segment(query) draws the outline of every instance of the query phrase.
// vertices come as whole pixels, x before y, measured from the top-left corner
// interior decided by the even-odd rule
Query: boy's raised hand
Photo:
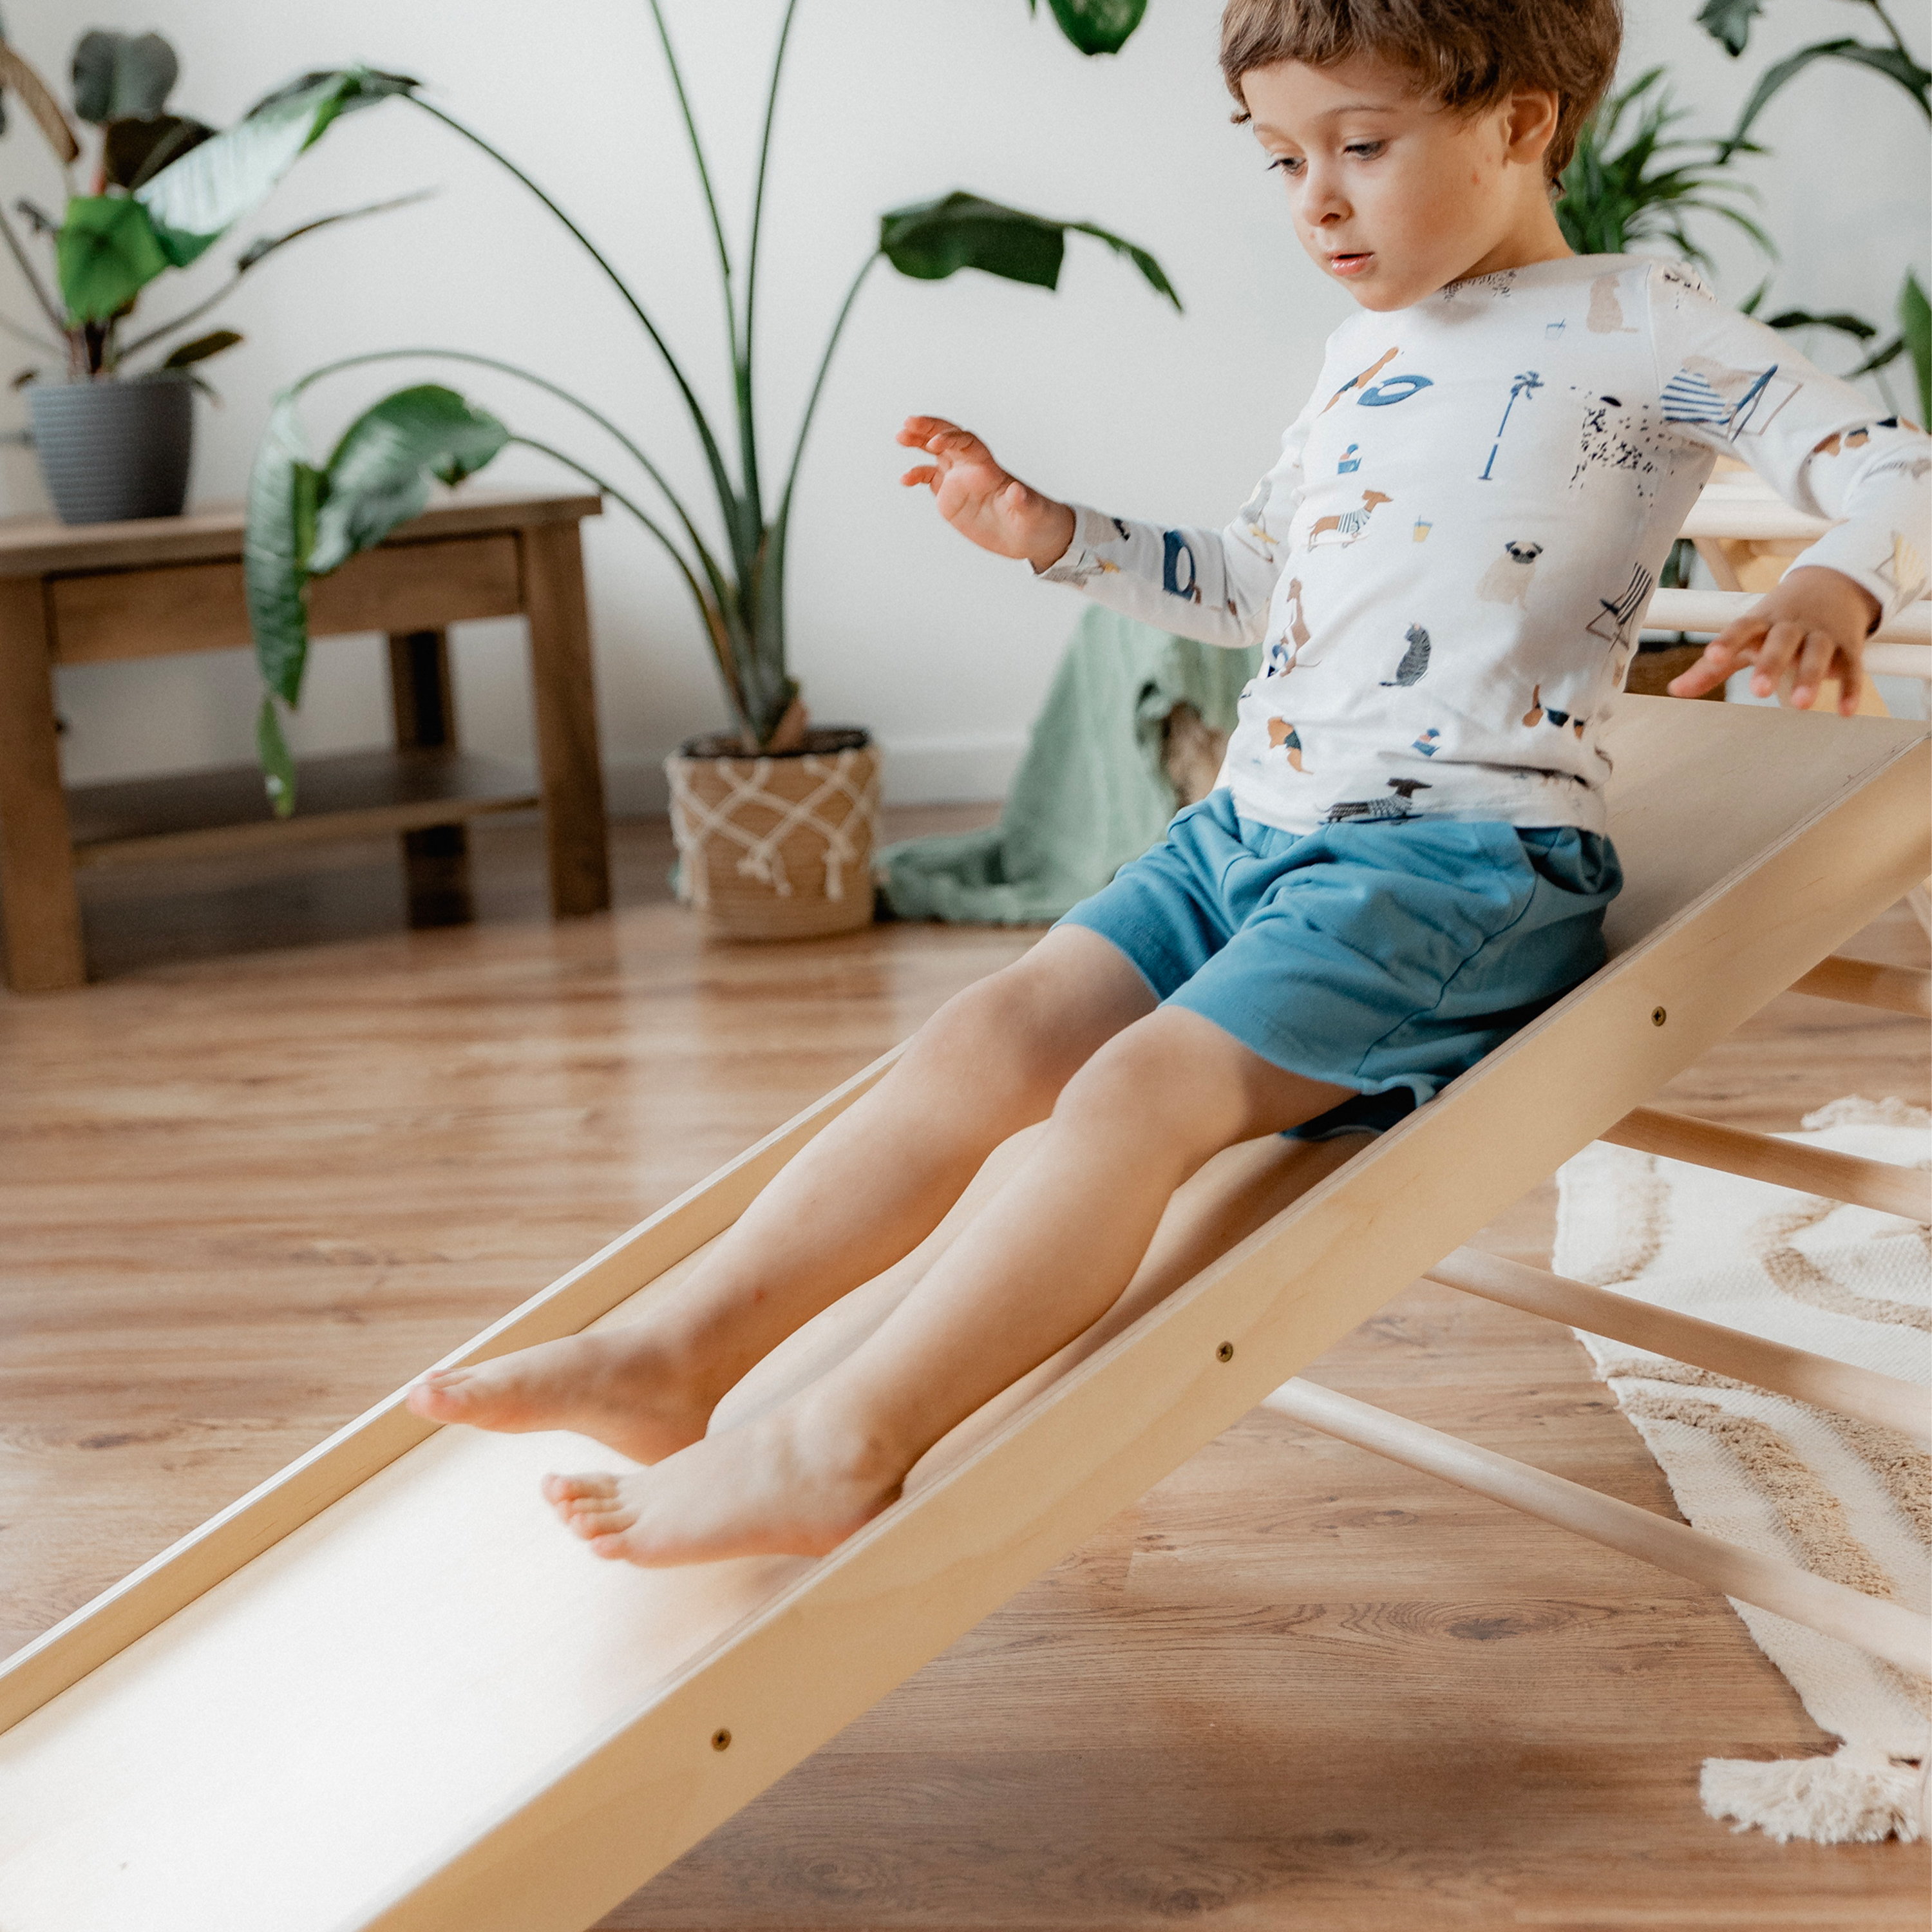
[[[1074,535],[1075,518],[1070,507],[1045,496],[1004,471],[978,436],[944,419],[916,416],[908,418],[896,438],[898,444],[922,451],[933,460],[906,472],[901,480],[905,486],[927,485],[932,490],[942,515],[964,536],[997,554],[1026,560],[1037,572],[1051,566],[1065,553]]]
[[[1746,663],[1756,666],[1751,687],[1757,697],[1768,697],[1791,679],[1785,703],[1799,710],[1811,706],[1823,680],[1840,680],[1839,712],[1847,716],[1856,714],[1862,682],[1864,640],[1880,614],[1874,599],[1858,583],[1838,571],[1820,566],[1792,569],[1753,609],[1712,640],[1699,661],[1666,687],[1672,696],[1696,698],[1712,690]]]

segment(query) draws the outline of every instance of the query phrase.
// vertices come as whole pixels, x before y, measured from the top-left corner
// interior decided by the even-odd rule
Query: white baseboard
[[[950,738],[882,739],[884,798],[888,806],[996,801],[1004,800],[1026,747],[1024,732],[963,734]],[[657,815],[668,809],[668,789],[661,758],[606,760],[605,788],[610,814],[619,819]]]

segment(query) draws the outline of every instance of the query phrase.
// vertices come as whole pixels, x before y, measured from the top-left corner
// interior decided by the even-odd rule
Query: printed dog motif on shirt
[[[1302,586],[1299,578],[1291,578],[1286,584],[1283,601],[1288,627],[1283,634],[1270,642],[1265,656],[1265,669],[1270,676],[1284,676],[1294,668],[1303,650],[1310,642],[1311,634],[1304,620],[1301,605]]]
[[[1743,435],[1761,435],[1802,386],[1796,379],[1780,374],[1778,364],[1760,370],[1733,368],[1705,357],[1690,356],[1664,386],[1661,396],[1664,419],[1670,423],[1710,428],[1734,441]]]
[[[1846,432],[1832,434],[1814,446],[1813,454],[1836,457],[1844,449],[1854,449],[1864,446],[1870,440],[1870,428],[1861,427]]]
[[[1382,799],[1340,801],[1330,806],[1324,822],[1332,824],[1353,820],[1376,822],[1402,822],[1423,815],[1411,806],[1413,795],[1418,790],[1432,788],[1427,782],[1399,778],[1386,782],[1395,796]]]
[[[1586,394],[1572,389],[1571,394],[1581,396],[1577,460],[1569,478],[1569,488],[1579,489],[1592,470],[1621,472],[1630,476],[1640,503],[1646,501],[1655,491],[1655,480],[1669,460],[1666,446],[1669,439],[1651,410],[1626,404],[1618,395]]]
[[[1382,688],[1413,686],[1427,673],[1432,647],[1429,632],[1419,625],[1410,625],[1405,633],[1407,647],[1393,678],[1380,681]]]
[[[1504,556],[1491,563],[1478,583],[1474,593],[1478,600],[1526,608],[1527,594],[1535,574],[1537,562],[1544,547],[1536,542],[1513,540],[1504,543]]]
[[[1303,762],[1304,747],[1295,728],[1286,720],[1273,716],[1267,722],[1270,748],[1286,750],[1288,764],[1298,772],[1305,772],[1306,768]]]
[[[1638,332],[1634,327],[1625,322],[1619,297],[1618,272],[1612,271],[1595,278],[1591,283],[1586,327],[1590,332],[1598,334]]]
[[[1311,526],[1307,538],[1308,547],[1312,548],[1324,543],[1349,545],[1360,540],[1376,508],[1394,500],[1382,492],[1370,489],[1362,491],[1363,508],[1321,518]]]

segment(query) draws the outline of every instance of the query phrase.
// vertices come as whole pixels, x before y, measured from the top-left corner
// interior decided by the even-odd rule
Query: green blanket
[[[1174,793],[1162,767],[1162,724],[1176,704],[1189,704],[1214,728],[1232,730],[1240,690],[1258,669],[1258,649],[1227,650],[1167,634],[1095,606],[1086,610],[1069,644],[998,825],[968,833],[930,837],[884,848],[875,860],[876,874],[891,911],[901,918],[1008,925],[1048,924],[1111,880],[1116,870],[1160,838],[1174,809]]]

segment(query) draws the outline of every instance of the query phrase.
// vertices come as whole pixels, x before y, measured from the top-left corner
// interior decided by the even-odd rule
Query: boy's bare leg
[[[1132,1276],[1173,1190],[1222,1147],[1310,1119],[1348,1097],[1348,1090],[1282,1072],[1192,1012],[1168,1008],[1144,1018],[1100,1049],[1066,1086],[1037,1150],[866,1342],[820,1380],[760,1418],[694,1444],[647,1472],[547,1478],[545,1495],[598,1554],[653,1565],[753,1553],[820,1553],[890,1503],[916,1460],[952,1427],[1100,1317]]]
[[[925,1025],[883,1079],[789,1161],[688,1279],[636,1324],[541,1345],[476,1366],[434,1372],[410,1392],[409,1406],[431,1419],[510,1431],[566,1429],[586,1434],[639,1461],[654,1462],[699,1440],[718,1400],[778,1342],[841,1296],[899,1260],[935,1228],[993,1148],[1012,1133],[1047,1116],[1066,1082],[1099,1048],[1154,1008],[1154,996],[1138,971],[1112,944],[1082,928],[1053,931],[1022,960],[963,992]]]

